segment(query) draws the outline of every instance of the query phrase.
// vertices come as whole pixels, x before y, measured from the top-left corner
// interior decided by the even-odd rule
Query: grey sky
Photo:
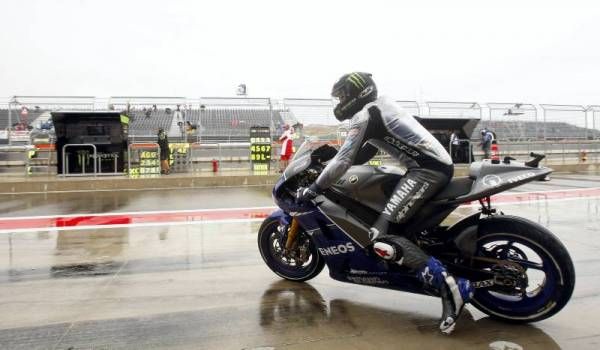
[[[117,95],[188,96],[232,96],[238,83],[247,83],[250,96],[293,97],[327,97],[332,83],[343,73],[354,70],[372,71],[382,93],[401,99],[502,101],[521,101],[537,103],[563,103],[600,104],[600,8],[593,2],[503,1],[487,7],[484,1],[363,1],[236,1],[232,0],[198,1],[57,0],[51,1],[3,0],[0,21],[0,96],[19,95],[93,95],[99,97]]]

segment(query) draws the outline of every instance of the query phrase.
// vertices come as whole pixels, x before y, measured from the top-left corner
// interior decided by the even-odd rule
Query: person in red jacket
[[[293,136],[294,130],[287,124],[282,127],[284,131],[279,140],[282,143],[281,148],[279,167],[279,172],[283,172],[287,166],[293,154]]]

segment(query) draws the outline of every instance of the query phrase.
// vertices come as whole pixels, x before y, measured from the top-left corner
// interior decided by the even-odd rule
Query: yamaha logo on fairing
[[[502,179],[498,176],[493,174],[489,174],[489,175],[484,176],[482,180],[483,185],[487,186],[488,187],[495,187],[499,186],[502,182]]]
[[[349,177],[349,183],[354,184],[358,182],[358,177],[359,176],[353,175]]]
[[[329,256],[343,254],[356,251],[354,246],[351,242],[347,242],[349,243],[332,246],[324,248],[318,248],[321,255],[325,256]]]

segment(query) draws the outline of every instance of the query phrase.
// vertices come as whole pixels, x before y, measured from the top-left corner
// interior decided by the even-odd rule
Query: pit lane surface
[[[569,250],[575,263],[577,282],[573,298],[561,312],[548,320],[529,325],[509,325],[491,320],[472,307],[468,308],[452,336],[441,336],[436,329],[441,307],[439,299],[332,281],[326,271],[309,283],[292,283],[280,280],[263,264],[256,247],[256,235],[261,219],[197,221],[183,225],[154,223],[150,225],[127,224],[117,227],[88,226],[84,229],[56,227],[13,232],[9,230],[0,234],[0,349],[297,349],[423,349],[490,348],[559,349],[596,349],[600,347],[600,317],[596,311],[600,306],[600,200],[596,196],[549,199],[538,195],[519,204],[504,204],[501,208],[505,213],[523,216],[545,225],[558,236]],[[207,210],[217,208],[272,207],[268,188],[242,188],[168,191],[100,192],[6,196],[0,206],[2,218],[99,213],[126,213],[147,211]],[[600,187],[600,175],[555,175],[552,182],[537,182],[517,189],[523,193]],[[475,208],[458,209],[457,216],[464,215]]]

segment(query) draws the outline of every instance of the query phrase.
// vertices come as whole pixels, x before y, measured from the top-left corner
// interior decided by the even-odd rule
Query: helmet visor
[[[334,105],[334,107],[338,105],[340,105],[338,104],[342,101],[341,100],[340,98],[336,96],[332,96],[332,100]]]
[[[334,104],[334,108],[339,105],[342,104],[344,104],[347,99],[347,96],[344,90],[345,89],[338,89],[332,93],[332,99]]]

